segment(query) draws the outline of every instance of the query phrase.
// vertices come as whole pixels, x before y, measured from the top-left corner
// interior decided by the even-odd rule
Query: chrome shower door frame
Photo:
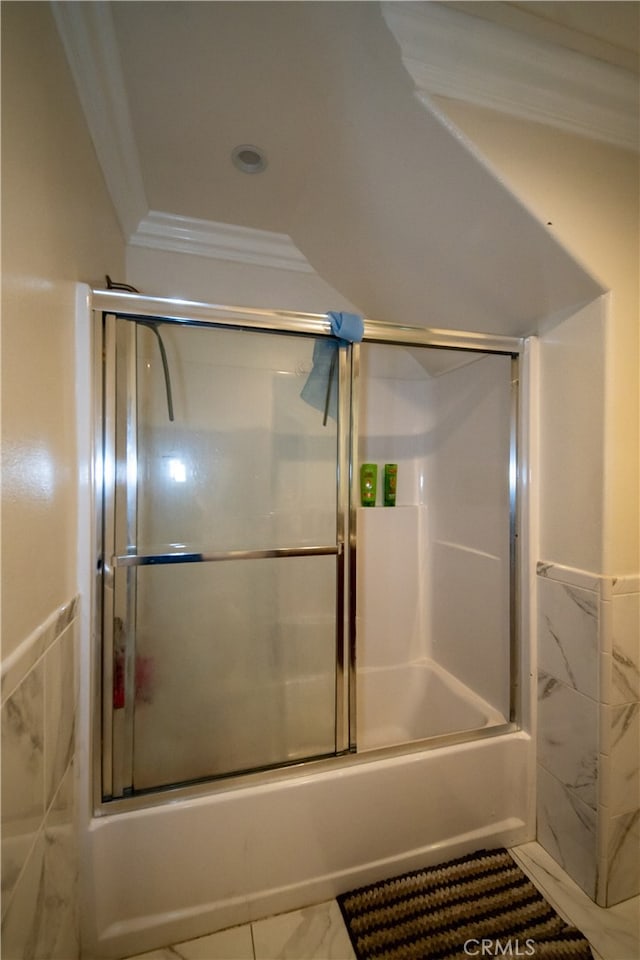
[[[304,317],[280,320],[279,316],[238,317],[233,308],[212,308],[208,317],[175,317],[155,308],[171,306],[169,301],[139,302],[134,310],[128,295],[107,296],[109,309],[105,309],[101,293],[94,296],[94,318],[96,341],[100,344],[97,376],[102,380],[101,412],[96,463],[101,463],[102,493],[99,504],[101,541],[97,569],[97,617],[97,636],[102,638],[102,647],[97,656],[102,668],[101,705],[95,714],[93,743],[95,756],[101,758],[94,795],[97,807],[106,801],[126,797],[133,791],[133,716],[135,697],[135,650],[136,568],[141,566],[332,555],[336,557],[335,694],[335,755],[342,755],[350,749],[348,652],[351,648],[347,581],[349,560],[349,514],[351,427],[350,345],[341,342],[338,354],[339,407],[336,446],[336,543],[288,548],[181,553],[141,554],[131,546],[137,544],[137,321],[150,318],[159,323],[174,323],[218,329],[252,330],[285,335],[330,336],[329,324]],[[117,705],[114,700],[121,690],[123,701]],[[126,394],[117,398],[116,391]]]
[[[101,653],[102,675],[101,717],[102,757],[102,796],[122,796],[131,782],[133,761],[133,696],[135,681],[134,651],[135,623],[130,613],[136,609],[136,571],[116,566],[115,559],[136,538],[137,418],[136,326],[118,327],[116,314],[105,314],[104,318],[96,316],[96,337],[103,337],[103,416],[104,428],[102,436],[102,544],[98,575],[103,601],[101,606],[103,643]],[[126,393],[118,404],[116,394],[118,388]],[[122,695],[122,707],[113,702]]]
[[[364,342],[499,354],[511,356],[511,428],[509,466],[510,599],[509,603],[511,688],[509,721],[494,727],[449,734],[356,755],[356,600],[357,508],[359,504],[358,457],[358,400],[360,369],[359,345],[343,346],[339,353],[339,391],[336,561],[338,565],[336,644],[336,745],[340,747],[333,758],[298,761],[289,766],[235,774],[217,781],[214,789],[232,789],[243,783],[265,783],[281,777],[305,775],[310,769],[319,770],[500,735],[518,730],[521,722],[520,676],[522,665],[520,646],[520,604],[522,553],[521,509],[522,483],[520,381],[525,342],[523,338],[384,323],[364,319]],[[331,337],[331,326],[327,315],[240,307],[151,297],[95,289],[92,299],[96,337],[96,379],[103,384],[101,404],[96,420],[96,475],[102,479],[98,528],[102,537],[97,560],[96,645],[98,662],[102,662],[102,693],[95,696],[93,739],[94,807],[96,814],[153,805],[179,796],[196,796],[214,784],[162,788],[152,795],[111,800],[128,778],[130,749],[127,745],[115,771],[113,761],[113,721],[114,585],[117,577],[129,599],[135,599],[135,566],[150,563],[220,561],[223,556],[197,557],[171,555],[151,558],[118,550],[114,517],[116,493],[115,416],[115,329],[110,318],[143,319],[195,326]],[[127,435],[122,460],[135,476],[135,457],[129,442],[133,429]],[[128,404],[135,395],[135,364],[126,373]],[[125,686],[130,690],[134,681],[132,657],[125,661]],[[129,524],[134,500],[132,493],[127,501]],[[123,624],[125,637],[136,625]]]

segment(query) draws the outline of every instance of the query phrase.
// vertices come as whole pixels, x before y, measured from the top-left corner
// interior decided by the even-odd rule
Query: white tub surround
[[[78,602],[76,597],[53,612],[2,664],[2,954],[7,957],[39,956],[59,960],[73,960],[79,956],[77,893],[78,870],[74,816],[75,781],[74,772],[77,687],[75,663],[78,632]]]
[[[357,721],[359,752],[467,731],[479,730],[508,722],[506,718],[471,689],[434,661],[426,658],[415,662],[386,667],[366,668],[358,672]]]
[[[637,857],[640,829],[640,577],[610,577],[551,563],[538,563],[539,684],[538,717],[538,839],[572,877],[599,905],[610,906],[640,892],[640,870]]]

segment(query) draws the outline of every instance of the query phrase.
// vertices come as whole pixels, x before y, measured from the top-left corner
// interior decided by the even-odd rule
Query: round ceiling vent
[[[262,149],[253,145],[243,144],[234,148],[231,155],[233,162],[237,169],[245,173],[260,173],[267,167],[267,161],[264,152]]]

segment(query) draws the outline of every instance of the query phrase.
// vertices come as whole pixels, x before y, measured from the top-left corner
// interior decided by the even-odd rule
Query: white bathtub
[[[357,701],[358,750],[367,750],[429,738],[456,732],[477,729],[506,722],[504,716],[467,686],[433,660],[425,659],[416,662],[393,666],[367,668],[358,672]]]
[[[272,782],[256,785],[247,777],[240,785],[205,788],[198,798],[166,798],[163,804],[96,817],[91,816],[94,757],[89,737],[95,676],[92,597],[97,550],[91,536],[97,527],[91,485],[93,454],[93,361],[88,288],[79,286],[77,339],[78,447],[81,467],[78,506],[81,645],[78,767],[81,858],[80,905],[84,956],[93,960],[131,955],[330,898],[353,887],[484,847],[518,844],[535,838],[534,742],[526,732],[515,732],[433,749],[416,749],[381,758],[369,749],[357,757],[280,772]],[[421,652],[422,625],[413,621],[422,604],[423,568],[407,562],[411,554],[406,538],[412,533],[417,548],[426,527],[426,507],[363,511],[359,559],[368,554],[379,579],[368,584],[368,570],[359,570],[360,592],[381,600],[382,610],[368,606],[359,612],[360,657],[368,650],[370,669],[383,666],[389,634],[403,638],[407,660]],[[420,687],[417,670],[412,677],[386,677],[405,709],[400,739],[435,735],[440,731],[422,726],[421,697],[410,691]],[[382,699],[368,734],[363,721],[364,746],[385,724]],[[533,674],[524,643],[523,681]],[[521,636],[536,636],[534,627],[525,620]],[[524,698],[526,722],[533,726],[528,714],[531,683]],[[374,626],[380,634],[378,646],[366,635]],[[456,724],[463,722],[456,706]],[[392,587],[389,570],[396,571]]]
[[[91,958],[126,956],[327,899],[351,888],[480,848],[526,842],[534,837],[532,743],[527,733],[515,733],[382,759],[349,758],[329,769],[289,772],[273,783],[224,790],[202,797],[91,819],[84,834],[82,904],[84,951]]]

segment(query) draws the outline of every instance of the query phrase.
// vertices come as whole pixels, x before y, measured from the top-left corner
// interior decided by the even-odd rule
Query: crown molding
[[[148,210],[140,164],[132,123],[112,16],[108,3],[67,2],[69,0],[50,0],[51,8],[72,74],[99,162],[125,238],[129,237]]]
[[[313,268],[286,235],[243,227],[190,218],[149,210],[128,102],[112,14],[107,3],[72,3],[67,0],[49,0],[100,165],[126,241],[131,245],[302,272],[313,272]]]
[[[634,73],[581,53],[460,11],[438,2],[395,2],[384,0],[381,5],[384,19],[400,46],[403,61],[414,82],[419,99],[434,94],[464,101],[633,150],[640,149],[639,105],[640,85]]]
[[[158,211],[150,211],[141,221],[129,241],[130,245],[155,249],[300,272],[314,272],[311,265],[287,235],[240,226],[180,216]]]

